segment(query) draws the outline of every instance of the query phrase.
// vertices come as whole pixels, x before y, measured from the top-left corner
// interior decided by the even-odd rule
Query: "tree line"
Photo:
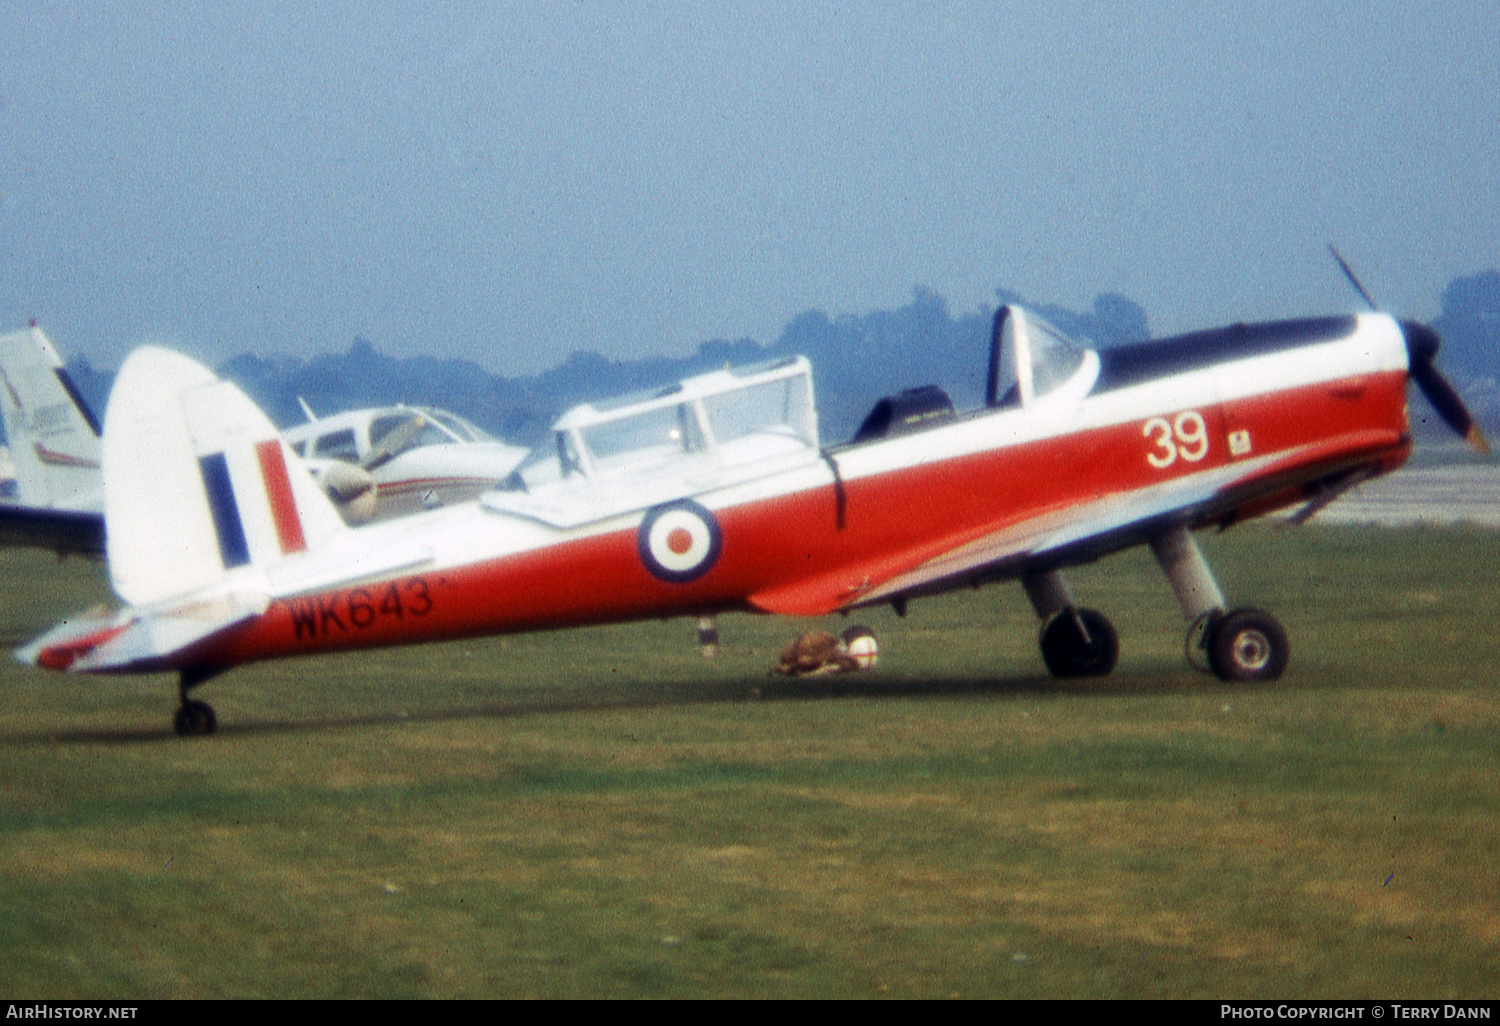
[[[822,433],[827,441],[847,439],[880,396],[925,383],[943,386],[960,409],[978,406],[982,397],[993,307],[955,315],[941,295],[919,286],[906,306],[859,315],[830,315],[814,308],[793,318],[774,342],[764,345],[752,339],[706,341],[688,356],[618,359],[576,350],[554,367],[535,375],[508,377],[493,373],[471,360],[388,356],[359,336],[345,353],[324,353],[305,359],[241,354],[219,366],[219,374],[237,382],[282,428],[303,421],[299,397],[320,414],[398,402],[450,409],[500,437],[523,445],[538,441],[562,412],[578,403],[662,385],[726,365],[741,365],[793,354],[807,355],[814,367]],[[1441,314],[1432,324],[1445,337],[1440,363],[1461,388],[1479,419],[1494,429],[1500,409],[1500,272],[1492,270],[1452,280],[1443,293]],[[1068,335],[1104,348],[1149,338],[1148,314],[1138,303],[1114,293],[1100,295],[1085,312],[1032,302],[1003,288],[996,293],[996,304],[1015,302],[1040,314]],[[78,360],[69,367],[85,396],[102,411],[114,375]]]

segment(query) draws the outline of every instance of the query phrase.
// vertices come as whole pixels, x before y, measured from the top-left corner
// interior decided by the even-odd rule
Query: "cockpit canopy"
[[[572,526],[803,467],[822,461],[809,362],[799,355],[770,363],[708,373],[653,391],[572,408],[555,423],[551,437],[538,447],[496,488],[481,498],[484,506],[560,526]],[[998,325],[991,355],[988,406],[1055,412],[1085,396],[1099,376],[1099,355],[1079,346],[1036,316],[1008,306]],[[941,390],[931,387],[904,392],[880,402],[850,445],[863,445],[952,423],[959,418]]]
[[[1019,307],[1005,305],[997,318],[992,346],[986,405],[993,407],[1029,406],[1035,401],[1056,392],[1065,384],[1083,385],[1083,394],[1093,384],[1098,368],[1098,355],[1081,347],[1040,317]]]
[[[818,454],[818,434],[809,362],[800,356],[769,363],[708,373],[653,391],[572,408],[555,423],[551,438],[535,449],[485,503],[512,512],[527,512],[552,521],[567,519],[558,503],[566,502],[598,513],[637,508],[782,469],[785,460]]]

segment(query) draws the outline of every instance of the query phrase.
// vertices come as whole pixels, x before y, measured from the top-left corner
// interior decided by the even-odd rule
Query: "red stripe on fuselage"
[[[844,527],[832,484],[715,510],[724,537],[720,559],[703,578],[675,585],[654,578],[640,561],[634,527],[469,565],[273,603],[266,614],[232,634],[210,659],[227,664],[301,652],[337,650],[747,608],[749,595],[818,578],[839,582],[829,608],[856,601],[863,590],[971,541],[1026,521],[1247,459],[1310,447],[1308,462],[1279,467],[1275,489],[1322,476],[1357,459],[1386,458],[1370,447],[1387,438],[1393,466],[1405,445],[1405,374],[1393,372],[1361,378],[1362,388],[1317,384],[1196,409],[1209,425],[1209,448],[1200,460],[1178,459],[1163,469],[1147,462],[1156,444],[1143,416],[1108,426],[947,459],[939,452],[944,429],[930,431],[934,450],[925,462],[845,481]],[[1248,431],[1250,452],[1231,456],[1226,432]],[[1231,489],[1233,503],[1249,505],[1259,496]],[[834,457],[852,463],[854,449]]]
[[[304,551],[307,547],[279,438],[256,443],[255,448],[282,554]]]
[[[377,482],[377,489],[382,496],[426,489],[455,487],[459,486],[484,488],[492,485],[498,479],[489,477],[435,477],[382,482]]]

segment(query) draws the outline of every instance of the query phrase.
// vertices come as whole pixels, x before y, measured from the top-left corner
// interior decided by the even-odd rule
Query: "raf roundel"
[[[653,508],[646,514],[638,533],[638,552],[644,564],[653,576],[672,583],[683,583],[694,580],[708,572],[716,562],[722,546],[722,538],[718,523],[708,509],[690,500],[681,500]]]

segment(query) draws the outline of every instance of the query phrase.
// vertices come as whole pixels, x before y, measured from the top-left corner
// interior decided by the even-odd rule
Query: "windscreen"
[[[815,444],[814,439],[807,437],[807,427],[810,422],[810,400],[806,379],[800,376],[765,383],[704,398],[703,403],[715,442],[722,446],[754,434],[771,434],[798,438],[807,444]]]
[[[598,467],[603,471],[625,465],[633,465],[676,454],[702,451],[705,445],[692,409],[687,403],[648,410],[636,415],[586,428],[582,433],[586,447]]]

